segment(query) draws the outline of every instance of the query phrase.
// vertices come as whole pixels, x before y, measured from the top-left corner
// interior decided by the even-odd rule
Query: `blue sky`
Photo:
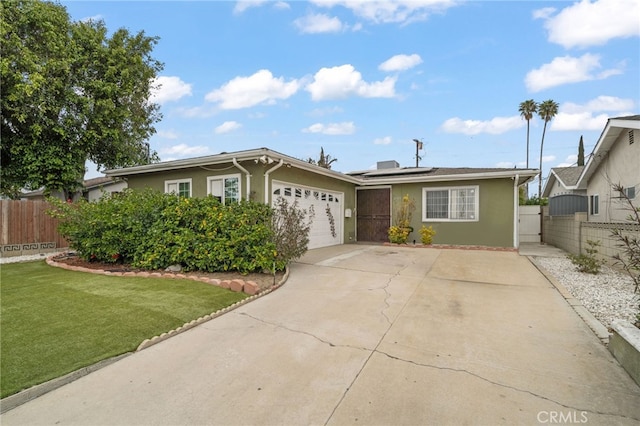
[[[373,168],[377,161],[396,160],[403,166],[415,166],[415,138],[424,141],[420,166],[447,167],[526,167],[526,121],[519,116],[518,105],[526,99],[557,101],[560,113],[548,124],[542,165],[546,176],[550,167],[575,165],[579,137],[583,135],[587,154],[592,150],[608,118],[640,113],[640,4],[637,0],[557,1],[349,1],[327,0],[321,1],[218,1],[62,2],[74,20],[102,19],[111,31],[121,27],[159,37],[153,56],[164,63],[153,99],[160,104],[163,118],[150,142],[163,161],[262,147],[266,147],[300,159],[319,156],[320,147],[337,160],[332,169],[345,172]],[[529,166],[537,169],[543,123],[537,116],[531,123]],[[91,166],[87,178],[99,175]]]

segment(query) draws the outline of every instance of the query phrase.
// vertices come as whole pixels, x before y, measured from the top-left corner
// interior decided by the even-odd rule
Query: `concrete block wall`
[[[588,241],[599,241],[601,245],[597,247],[599,258],[609,265],[613,265],[615,261],[612,257],[622,251],[617,246],[618,242],[611,234],[613,229],[622,229],[625,235],[638,238],[640,234],[640,225],[628,223],[605,223],[587,222],[587,213],[576,213],[570,216],[544,216],[544,242],[574,254],[587,253],[583,250],[589,247]]]
[[[586,220],[586,214],[580,213],[569,216],[545,216],[544,221],[544,239],[545,243],[549,244],[562,249],[570,253],[579,254],[581,246],[580,227],[584,215],[584,220]]]

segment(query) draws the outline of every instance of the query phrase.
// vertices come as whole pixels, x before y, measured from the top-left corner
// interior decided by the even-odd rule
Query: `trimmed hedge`
[[[138,191],[130,189],[118,194],[106,194],[98,201],[67,204],[57,200],[50,200],[56,207],[52,214],[62,219],[58,230],[86,260],[129,263],[134,266],[146,269],[161,269],[174,264],[179,264],[186,270],[197,270],[210,272],[229,271],[249,272],[284,269],[289,259],[282,259],[278,254],[271,225],[274,212],[268,205],[251,201],[223,205],[215,198],[184,198],[149,190]]]

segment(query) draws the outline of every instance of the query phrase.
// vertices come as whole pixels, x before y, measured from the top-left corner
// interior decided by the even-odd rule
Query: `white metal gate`
[[[519,206],[519,243],[536,242],[540,242],[540,206],[536,205]]]

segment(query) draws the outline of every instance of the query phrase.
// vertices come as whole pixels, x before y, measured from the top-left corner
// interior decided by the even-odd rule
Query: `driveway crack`
[[[607,412],[577,407],[565,404],[540,394],[531,391],[491,380],[476,373],[463,369],[426,364],[398,357],[376,349],[374,351],[394,360],[411,364],[421,367],[466,374],[477,378],[490,384],[522,393],[528,394],[534,397],[548,401],[568,409],[595,414],[615,417],[640,421],[640,418],[632,417],[617,413]]]
[[[345,348],[349,348],[354,349],[374,352],[371,348],[360,347],[351,345],[345,345],[335,344],[327,340],[321,338],[317,336],[312,333],[302,330],[295,329],[282,325],[282,324],[269,321],[256,317],[245,312],[239,312],[238,314],[248,317],[256,321],[282,329],[291,332],[305,335],[313,338],[318,341],[331,347]]]

